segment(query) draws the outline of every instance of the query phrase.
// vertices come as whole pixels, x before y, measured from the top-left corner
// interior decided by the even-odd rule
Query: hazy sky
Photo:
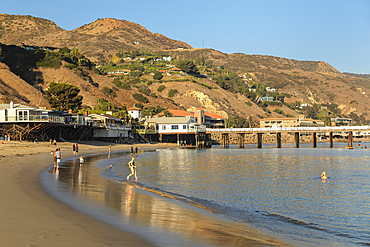
[[[138,23],[152,32],[160,33],[172,39],[184,41],[195,48],[212,48],[229,54],[237,52],[252,54],[269,55],[299,60],[323,61],[328,63],[341,72],[365,73],[370,75],[370,0],[231,0],[227,1],[215,0],[159,1],[147,0],[122,0],[118,1],[72,0],[57,1],[43,0],[1,0],[0,7],[0,13],[27,15],[48,19],[54,22],[63,29],[72,30],[78,27],[92,22],[99,18],[114,18]]]

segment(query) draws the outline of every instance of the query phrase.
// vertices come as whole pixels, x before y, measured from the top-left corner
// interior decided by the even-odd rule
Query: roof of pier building
[[[183,117],[190,116],[194,117],[194,113],[192,112],[187,111],[183,110],[167,109],[168,112],[172,114],[173,117]],[[204,112],[204,116],[209,118],[216,119],[227,119],[217,114],[206,112]],[[157,116],[163,116],[164,113],[162,112],[156,115]],[[204,109],[198,108],[194,110],[202,110]]]
[[[189,116],[185,117],[154,117],[147,121],[150,122],[154,122],[158,124],[183,124],[192,123],[196,123],[195,119],[193,117]]]

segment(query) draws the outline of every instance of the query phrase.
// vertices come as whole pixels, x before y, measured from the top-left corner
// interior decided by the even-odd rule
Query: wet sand
[[[40,183],[40,173],[53,164],[53,156],[51,152],[56,149],[47,143],[33,143],[12,141],[10,145],[6,143],[0,145],[0,195],[1,199],[0,204],[0,238],[3,246],[87,246],[91,247],[98,246],[154,246],[154,244],[132,233],[117,228],[78,211],[50,196],[42,187]],[[192,230],[189,239],[201,239],[206,236],[210,242],[217,241],[216,245],[227,246],[287,246],[287,244],[275,239],[265,236],[244,225],[229,232],[223,228],[219,230],[220,224],[211,220],[201,212],[189,213],[186,208],[174,206],[170,201],[164,217],[167,223],[170,215],[175,221],[171,223],[171,227],[178,226],[178,231],[187,230]],[[91,153],[108,153],[108,143],[79,143],[79,156]],[[139,151],[143,150],[167,148],[178,148],[176,144],[137,144]],[[62,160],[73,156],[72,143],[57,143],[61,150]],[[132,145],[124,144],[113,144],[111,150],[112,152],[130,150]],[[139,199],[150,204],[155,198],[150,195],[143,195],[148,198]],[[173,217],[168,211],[173,211],[179,207],[178,217]],[[179,222],[179,218],[186,218],[190,217],[191,221],[184,220]],[[227,222],[226,226],[231,225]]]
[[[39,174],[45,169],[53,164],[53,157],[51,153],[55,148],[44,142],[38,144],[26,142],[13,142],[0,144],[0,211],[0,238],[3,246],[129,246],[154,246],[148,242],[130,233],[118,229],[77,211],[62,203],[50,196],[44,191],[39,182]],[[79,145],[79,154],[108,152],[108,143],[87,143]],[[61,149],[62,159],[72,156],[72,143],[59,143],[58,145]],[[138,144],[138,150],[167,147],[167,145],[151,144]],[[112,152],[122,150],[130,150],[131,145],[118,144],[120,145],[112,145]]]

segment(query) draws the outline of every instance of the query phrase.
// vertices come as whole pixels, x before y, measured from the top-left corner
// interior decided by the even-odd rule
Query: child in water
[[[77,157],[76,159],[79,159],[80,163],[80,166],[83,166],[84,160],[83,156],[79,156],[81,157]]]

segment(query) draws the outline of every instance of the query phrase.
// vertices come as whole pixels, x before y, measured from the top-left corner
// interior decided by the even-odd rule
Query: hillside
[[[116,53],[121,50],[143,49],[152,50],[164,50],[180,48],[192,48],[189,45],[183,42],[170,39],[160,34],[151,32],[137,24],[123,20],[118,20],[110,18],[103,19],[99,19],[92,23],[83,26],[71,31],[67,31],[58,27],[57,24],[45,19],[27,16],[0,14],[0,42],[6,44],[20,45],[24,43],[28,45],[45,46],[61,48],[66,47],[73,49],[77,48],[81,51],[94,62],[104,60],[108,60]]]
[[[1,14],[0,19],[0,43],[6,44],[2,55],[7,54],[0,66],[0,91],[3,102],[11,100],[36,106],[49,106],[43,96],[51,81],[71,84],[80,87],[84,106],[93,108],[99,98],[104,98],[118,107],[126,106],[130,107],[137,103],[142,103],[144,108],[160,106],[166,108],[185,109],[190,110],[201,107],[212,113],[216,113],[225,117],[238,115],[244,117],[252,116],[255,121],[267,116],[278,117],[295,116],[305,112],[298,107],[301,103],[308,103],[319,107],[335,106],[330,113],[328,109],[321,112],[327,116],[356,114],[370,121],[369,97],[370,93],[370,81],[369,76],[341,73],[327,63],[320,61],[300,61],[270,56],[235,54],[226,54],[212,49],[194,49],[186,43],[170,39],[160,34],[153,33],[138,24],[122,20],[110,19],[100,19],[71,31],[63,30],[51,21],[35,17]],[[110,71],[124,69],[132,71],[133,75],[111,77],[97,73],[94,65],[80,66],[57,53],[50,58],[58,60],[56,66],[45,66],[38,64],[49,57],[49,52],[37,57],[23,49],[10,45],[29,45],[55,47],[59,48],[66,47],[72,50],[66,55],[72,57],[77,54],[77,60],[86,58],[102,66],[101,70]],[[175,65],[182,60],[193,60],[197,66],[200,74],[196,76],[166,75],[159,81],[153,79],[152,73]],[[285,104],[262,104],[257,102],[254,94],[248,91],[248,87],[275,87],[279,94],[285,97]],[[133,60],[129,62],[123,58],[131,57],[124,51],[144,51],[148,54],[142,54],[143,62]],[[169,62],[155,62],[155,58],[161,58],[168,55],[173,59]],[[134,94],[140,94],[147,98],[147,104],[134,98]],[[160,85],[166,86],[162,92],[157,91]],[[173,96],[168,96],[171,91],[178,90]],[[142,73],[137,73],[139,69],[143,69]]]

